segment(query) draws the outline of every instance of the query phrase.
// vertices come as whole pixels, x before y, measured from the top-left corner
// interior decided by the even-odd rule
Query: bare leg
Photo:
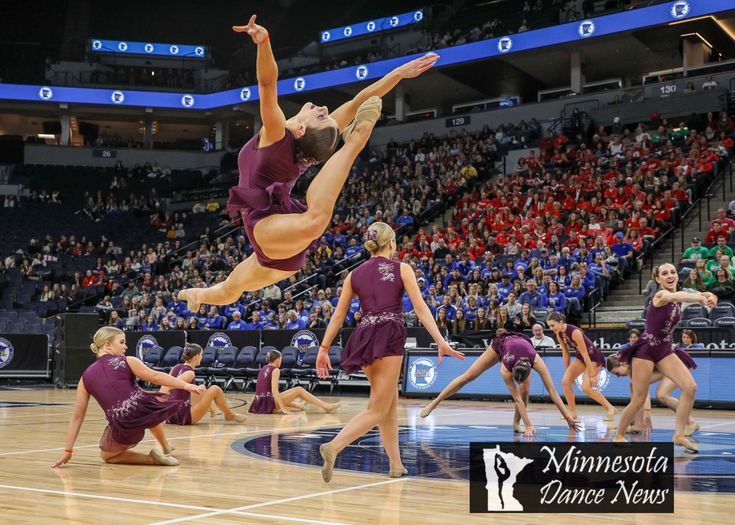
[[[676,412],[678,408],[679,400],[670,394],[678,387],[673,381],[666,377],[664,377],[657,388],[656,393],[656,398],[663,404],[675,412]],[[689,427],[697,425],[696,421],[690,415],[687,422],[687,427]]]
[[[585,364],[578,359],[572,358],[569,366],[564,373],[562,380],[562,387],[568,407],[571,416],[575,419],[577,418],[575,394],[574,393],[573,386],[578,376],[585,372]]]
[[[421,411],[420,416],[423,418],[427,417],[443,400],[449,397],[458,391],[464,386],[478,377],[485,371],[498,362],[499,355],[489,347],[485,352],[478,357],[468,370],[450,382],[442,391],[439,395],[435,398]]]
[[[215,385],[210,387],[201,395],[199,400],[191,406],[191,421],[193,425],[199,422],[210,409],[212,402],[223,412],[227,420],[237,420],[242,423],[245,419],[241,420],[237,418],[245,418],[245,416],[239,416],[232,411],[229,407],[222,391],[220,387]]]
[[[402,361],[402,356],[389,356],[376,361],[364,369],[371,384],[370,401],[367,409],[353,417],[334,439],[320,447],[320,453],[325,461],[322,471],[323,478],[327,482],[331,480],[333,464],[337,454],[356,439],[363,435],[386,419],[392,406],[400,373]]]
[[[243,292],[258,290],[269,285],[287,278],[296,273],[295,271],[282,271],[264,267],[259,264],[255,254],[251,254],[248,258],[238,264],[225,280],[208,288],[190,288],[179,292],[179,298],[187,302],[190,311],[198,311],[199,305],[203,304],[218,305],[227,305],[239,300]]]
[[[326,412],[330,412],[340,405],[338,403],[334,404],[326,403],[307,391],[302,387],[299,386],[285,391],[280,394],[282,400],[285,405],[289,405],[296,399],[300,398],[309,403],[320,407]]]
[[[676,410],[676,415],[675,432],[673,438],[674,443],[685,447],[692,452],[698,452],[698,447],[685,437],[686,426],[690,418],[691,413],[696,394],[697,386],[691,373],[676,355],[672,354],[656,363],[657,368],[663,375],[674,383],[680,387],[681,393]]]
[[[175,457],[169,456],[164,456],[156,450],[152,450],[148,455],[128,450],[120,452],[109,452],[100,450],[101,457],[106,463],[115,464],[149,465],[162,466],[175,466],[179,464]]]
[[[163,423],[156,426],[148,429],[161,446],[165,455],[171,454],[175,449],[167,440],[163,426]]]
[[[593,388],[591,384],[591,379],[585,368],[584,374],[582,390],[593,400],[604,407],[607,411],[607,415],[605,419],[611,421],[613,418],[616,410],[612,404],[605,398],[603,394]],[[599,365],[597,368],[599,375]]]
[[[396,389],[387,415],[383,421],[379,423],[379,427],[382,443],[390,462],[390,477],[401,477],[407,473],[404,467],[400,456],[399,435],[397,412],[398,393]]]
[[[529,376],[519,387],[520,392],[524,405],[528,408],[528,403],[530,390],[531,376]],[[523,431],[520,424],[521,420],[521,416],[516,406],[514,410],[513,425],[514,432],[518,433],[522,433]]]
[[[642,407],[645,401],[648,390],[653,369],[654,362],[634,357],[631,363],[631,381],[632,391],[630,403],[626,406],[621,415],[614,441],[619,442],[624,442],[625,433],[629,426],[635,415]]]

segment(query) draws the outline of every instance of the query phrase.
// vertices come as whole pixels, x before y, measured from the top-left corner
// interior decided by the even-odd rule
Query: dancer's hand
[[[581,423],[577,422],[571,415],[568,415],[564,417],[570,429],[576,431],[574,432],[578,432],[581,428]]]
[[[714,294],[710,292],[703,292],[702,295],[704,298],[704,302],[701,304],[709,308],[712,308],[717,305],[718,301],[718,297]]]
[[[72,457],[73,453],[67,452],[66,451],[64,455],[61,459],[51,466],[51,468],[57,468],[69,462]]]
[[[264,42],[268,39],[268,31],[264,27],[257,24],[255,22],[257,15],[252,15],[247,25],[243,26],[233,26],[232,29],[236,32],[245,32],[249,34],[255,44],[260,44]]]
[[[327,351],[320,348],[317,358],[316,363],[316,368],[317,374],[320,379],[326,379],[330,377],[330,372],[332,369],[332,367]]]
[[[401,78],[414,78],[420,75],[432,67],[440,57],[435,53],[427,53],[427,54],[419,58],[413,60],[397,68],[398,73],[400,74]]]
[[[528,425],[525,429],[523,436],[529,438],[527,437],[531,437],[535,435],[536,431],[535,427],[532,425]]]
[[[455,350],[444,340],[442,343],[438,345],[438,364],[441,364],[444,356],[451,357],[461,360],[465,360],[465,355],[462,353]]]
[[[643,420],[643,424],[642,431],[644,436],[650,436],[651,433],[653,429],[652,423],[652,419],[650,415],[646,415]]]
[[[203,385],[187,384],[186,388],[184,389],[192,393],[202,394],[206,391],[206,387]]]

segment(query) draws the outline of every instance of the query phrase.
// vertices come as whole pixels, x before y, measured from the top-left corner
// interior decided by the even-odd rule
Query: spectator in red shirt
[[[82,287],[87,288],[85,287],[96,286],[98,283],[97,277],[92,273],[92,270],[87,270],[85,276],[82,281]]]

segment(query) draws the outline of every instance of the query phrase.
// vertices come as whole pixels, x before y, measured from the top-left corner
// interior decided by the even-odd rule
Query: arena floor
[[[0,390],[0,521],[4,524],[165,524],[182,523],[219,524],[424,524],[472,523],[575,524],[601,518],[609,523],[665,523],[710,524],[730,521],[735,503],[735,420],[733,412],[696,410],[694,415],[704,427],[696,436],[702,452],[695,457],[677,450],[675,514],[529,514],[504,516],[468,513],[467,441],[513,441],[510,404],[448,401],[427,420],[418,419],[420,400],[402,400],[399,407],[403,456],[411,476],[393,481],[387,477],[387,464],[377,436],[370,434],[344,451],[331,484],[321,482],[318,445],[367,404],[365,398],[344,398],[342,408],[335,416],[314,412],[295,416],[252,416],[244,426],[225,422],[220,418],[190,427],[170,427],[166,430],[181,463],[180,467],[145,467],[106,465],[99,458],[97,443],[105,423],[100,408],[92,401],[70,465],[54,470],[49,466],[61,457],[74,395],[72,390]],[[533,404],[531,413],[540,441],[567,441],[570,436],[552,405]],[[611,430],[595,408],[582,406],[579,411],[585,428],[575,439],[588,441],[609,439]],[[669,411],[654,409],[654,439],[669,440],[673,417]],[[235,407],[252,395],[227,395]],[[136,449],[145,452],[154,444],[150,435]]]

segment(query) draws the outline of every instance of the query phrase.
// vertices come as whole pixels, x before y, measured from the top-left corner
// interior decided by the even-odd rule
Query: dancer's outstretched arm
[[[372,96],[382,97],[396,86],[402,79],[409,78],[413,78],[418,76],[432,67],[439,57],[436,53],[429,53],[421,57],[413,60],[395,69],[378,81],[368,86],[362,90],[351,100],[334,110],[331,115],[337,123],[340,133],[352,122],[360,105]]]
[[[671,302],[696,303],[711,308],[715,306],[718,300],[717,296],[709,292],[669,292],[665,290],[659,290],[655,295],[652,301],[654,306],[659,307],[663,306]]]
[[[512,377],[512,373],[501,365],[500,372],[508,390],[512,397],[517,410],[525,424],[524,437],[532,437],[535,433],[535,428],[532,424],[528,415],[524,401],[519,389]]]
[[[286,118],[278,104],[277,93],[278,68],[272,50],[268,31],[262,26],[255,23],[256,15],[252,15],[247,25],[243,26],[233,26],[233,31],[248,33],[257,47],[257,59],[256,63],[261,117],[263,125],[260,131],[263,144],[270,144],[282,139],[285,133]]]
[[[336,307],[330,319],[321,344],[319,350],[316,365],[317,375],[322,379],[326,379],[330,376],[329,371],[332,370],[331,362],[328,355],[328,350],[338,333],[342,327],[354,293],[351,284],[351,272],[345,279],[342,285],[342,291]]]

